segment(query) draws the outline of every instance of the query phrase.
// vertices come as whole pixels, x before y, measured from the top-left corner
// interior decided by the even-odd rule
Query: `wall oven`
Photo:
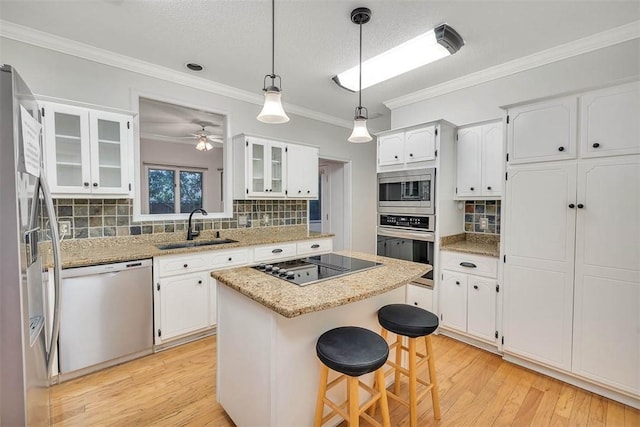
[[[420,215],[388,214],[380,213],[378,217],[377,238],[377,254],[382,256],[433,265],[434,261],[434,243],[435,215]],[[433,288],[433,271],[413,281],[419,284]]]
[[[435,214],[435,168],[426,168],[413,170],[382,173],[377,174],[378,186],[378,213],[396,213]]]

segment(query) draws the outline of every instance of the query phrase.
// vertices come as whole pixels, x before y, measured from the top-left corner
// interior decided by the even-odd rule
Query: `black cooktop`
[[[380,266],[383,264],[370,261],[330,253],[271,264],[260,264],[253,267],[258,270],[300,286],[304,286],[330,279],[362,271]]]

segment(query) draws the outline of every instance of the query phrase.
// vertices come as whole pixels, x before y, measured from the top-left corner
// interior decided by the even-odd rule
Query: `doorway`
[[[314,232],[331,233],[335,235],[333,244],[334,250],[351,249],[351,239],[350,226],[351,221],[350,184],[350,162],[346,162],[329,159],[320,159],[318,172],[319,196],[318,200],[309,201],[309,230]]]

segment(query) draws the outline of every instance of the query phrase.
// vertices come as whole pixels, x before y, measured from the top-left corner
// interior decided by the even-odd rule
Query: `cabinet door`
[[[588,157],[605,156],[640,153],[640,104],[640,83],[633,83],[625,85],[609,88],[586,94],[581,97],[581,157]]]
[[[640,195],[638,188],[640,180],[640,159],[637,155],[619,158],[597,159],[581,162],[578,168],[578,182],[577,201],[584,207],[577,210],[576,241],[575,308],[573,346],[574,350],[572,370],[578,374],[635,394],[640,394]]]
[[[443,273],[443,280],[441,284],[440,302],[441,324],[449,328],[458,330],[465,333],[467,329],[467,275],[445,271]]]
[[[128,194],[131,189],[131,182],[129,172],[129,163],[133,158],[130,152],[131,132],[131,126],[130,117],[118,114],[96,111],[89,111],[91,135],[91,185],[93,194]]]
[[[404,147],[404,160],[406,163],[410,163],[433,160],[435,159],[435,126],[429,126],[424,128],[411,130],[405,132]]]
[[[401,165],[404,161],[403,157],[404,145],[404,133],[380,136],[378,139],[378,166]]]
[[[317,199],[318,195],[318,151],[316,148],[290,144],[287,148],[287,197],[296,198]]]
[[[252,138],[247,140],[247,170],[248,196],[265,196],[270,182],[268,162],[269,154],[268,141]]]
[[[91,192],[91,188],[89,123],[87,111],[81,108],[63,105],[43,103],[45,112],[44,121],[44,129],[46,152],[45,163],[53,193],[74,194],[87,194]]]
[[[285,181],[286,177],[285,160],[285,150],[286,144],[271,142],[269,145],[269,160],[268,164],[269,172],[266,176],[269,176],[268,185],[267,189],[269,196],[277,196],[284,197],[285,193]]]
[[[209,323],[209,275],[206,271],[162,279],[160,281],[160,315],[161,323],[159,328],[161,332],[160,336],[163,341],[207,327]]]
[[[491,342],[495,342],[496,322],[496,280],[480,278],[475,276],[468,276],[467,307],[467,331],[469,334]]]
[[[406,303],[412,305],[416,306],[428,311],[433,312],[433,290],[419,285],[407,284],[406,295]]]
[[[508,152],[510,156],[510,164],[572,159],[576,157],[576,115],[577,97],[567,97],[550,101],[518,107],[509,108],[507,129],[508,133]]]
[[[576,203],[576,167],[574,163],[511,167],[507,181],[505,227],[504,301],[503,312],[504,338],[504,351],[524,356],[558,368],[570,370],[572,326],[575,225],[576,209],[568,206]]]
[[[456,195],[459,197],[471,197],[481,195],[482,190],[481,185],[481,152],[482,126],[476,126],[462,129],[458,131],[456,146],[457,146],[457,191]]]
[[[482,196],[502,197],[503,168],[504,161],[503,150],[503,126],[501,122],[482,125],[481,175]]]

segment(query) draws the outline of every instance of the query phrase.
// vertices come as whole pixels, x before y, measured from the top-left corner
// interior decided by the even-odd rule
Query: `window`
[[[206,178],[206,170],[190,169],[171,166],[166,166],[146,165],[148,189],[148,213],[153,214],[188,213],[197,208],[202,208],[204,204],[203,196],[204,192],[203,184]]]

